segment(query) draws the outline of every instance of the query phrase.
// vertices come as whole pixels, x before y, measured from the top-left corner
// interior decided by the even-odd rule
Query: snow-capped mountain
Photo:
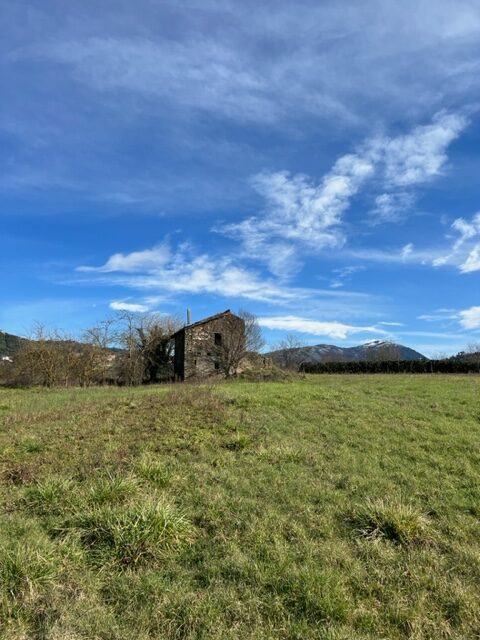
[[[266,354],[281,364],[287,360],[291,363],[299,363],[303,362],[313,363],[333,361],[346,362],[372,360],[408,360],[427,359],[422,354],[406,346],[388,341],[378,340],[373,340],[360,345],[352,347],[339,347],[334,345],[322,344],[290,349],[276,350]]]

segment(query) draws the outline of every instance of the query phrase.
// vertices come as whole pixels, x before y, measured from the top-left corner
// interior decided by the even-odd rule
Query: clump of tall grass
[[[43,591],[54,584],[58,573],[57,561],[47,549],[36,549],[29,546],[19,546],[14,548],[4,549],[0,552],[0,617],[4,618],[8,615],[13,615],[14,609],[21,608],[25,602],[34,602]]]
[[[123,502],[130,498],[136,491],[138,487],[134,478],[130,476],[121,476],[108,474],[95,480],[88,486],[87,493],[88,502],[100,505],[102,504]]]
[[[30,453],[39,453],[43,451],[45,447],[42,443],[37,441],[37,440],[32,439],[28,439],[21,443],[21,446],[25,452]]]
[[[136,466],[136,471],[139,476],[158,487],[164,487],[168,485],[170,481],[170,471],[166,468],[164,464],[159,463],[153,456],[145,455],[139,461]]]
[[[369,500],[363,505],[357,508],[350,514],[349,519],[354,528],[355,534],[359,537],[371,540],[387,540],[401,545],[424,544],[432,541],[432,537],[429,520],[426,516],[412,505],[393,499],[381,499],[379,500]]]
[[[45,516],[56,515],[62,512],[69,501],[72,490],[73,483],[70,479],[52,476],[36,483],[25,490],[23,497],[23,503],[26,508],[36,515]]]
[[[99,505],[88,511],[75,514],[67,525],[61,528],[60,532],[67,533],[78,538],[83,547],[89,552],[96,563],[104,564],[112,562],[121,566],[135,566],[143,561],[159,559],[193,541],[194,537],[194,528],[188,519],[173,506],[167,503],[153,501],[138,505],[115,507],[108,505]]]

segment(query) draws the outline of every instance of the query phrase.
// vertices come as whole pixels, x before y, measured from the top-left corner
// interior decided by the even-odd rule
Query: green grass
[[[10,640],[143,640],[152,639],[257,640],[480,639],[480,378],[464,376],[377,376],[320,376],[274,383],[235,382],[212,388],[186,385],[132,389],[42,390],[0,390],[0,637]]]

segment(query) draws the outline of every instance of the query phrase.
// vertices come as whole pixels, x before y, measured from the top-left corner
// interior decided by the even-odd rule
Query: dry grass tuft
[[[355,534],[359,537],[371,540],[388,540],[394,543],[402,545],[425,544],[433,541],[429,521],[426,515],[413,506],[394,499],[382,499],[380,500],[369,500],[363,505],[354,510],[348,519],[354,527]]]
[[[82,545],[90,554],[95,563],[104,564],[112,563],[125,567],[135,566],[142,562],[158,560],[194,540],[194,528],[188,519],[173,506],[167,503],[154,501],[140,505],[132,505],[125,507],[101,506],[75,514],[69,523],[59,528],[59,533],[66,534],[79,539]]]

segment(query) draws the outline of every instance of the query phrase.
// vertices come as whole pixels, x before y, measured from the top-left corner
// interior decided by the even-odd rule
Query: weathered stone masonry
[[[223,312],[186,326],[174,334],[175,344],[174,366],[175,378],[182,380],[197,377],[203,377],[220,373],[220,364],[218,355],[221,351],[223,342],[229,339],[232,333],[244,335],[244,320],[227,310]]]

